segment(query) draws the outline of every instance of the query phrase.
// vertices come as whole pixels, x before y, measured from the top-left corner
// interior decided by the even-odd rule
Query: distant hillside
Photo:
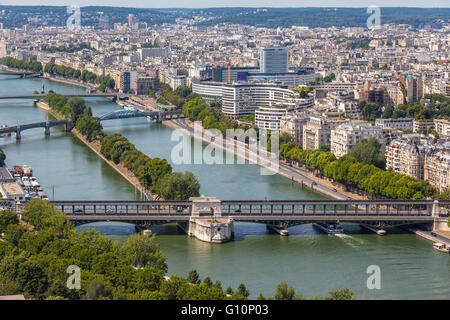
[[[256,26],[264,26],[273,28],[297,26],[320,27],[366,27],[367,18],[370,16],[367,12],[367,8],[264,8],[254,9],[244,8],[239,14],[237,8],[223,8],[219,9],[204,9],[205,12],[217,17],[209,21],[200,23],[200,25],[208,26],[220,23],[229,23],[242,24]],[[388,8],[381,8],[381,24],[387,23],[408,24],[417,27],[435,23],[439,20],[450,21],[450,8],[397,8],[392,7]]]
[[[191,18],[195,16],[200,16],[209,20],[198,23],[199,26],[209,26],[221,23],[229,23],[271,27],[271,28],[284,27],[290,27],[294,25],[314,27],[329,27],[333,26],[364,27],[369,16],[366,12],[367,8],[223,8],[189,9],[178,8],[168,9],[151,9],[116,7],[108,7],[90,6],[81,8],[82,25],[95,27],[99,25],[100,13],[108,17],[110,27],[115,23],[127,23],[127,15],[131,13],[138,17],[140,21],[153,25],[159,25],[163,23],[175,23],[175,18]],[[0,6],[0,10],[5,10],[5,14],[0,15],[0,20],[6,28],[22,27],[23,25],[48,26],[64,26],[69,15],[65,6]],[[422,27],[426,25],[433,27],[439,27],[439,21],[450,21],[450,8],[381,8],[381,23],[389,23],[408,24],[414,27]]]

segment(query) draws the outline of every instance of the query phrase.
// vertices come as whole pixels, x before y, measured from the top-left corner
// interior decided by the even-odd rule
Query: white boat
[[[434,243],[433,246],[433,248],[441,252],[448,253],[450,252],[450,248],[445,245],[447,244],[439,243]]]
[[[23,176],[25,177],[22,177],[22,180],[24,187],[31,187],[31,184],[28,177],[27,176]]]
[[[343,234],[344,232],[344,230],[342,226],[338,223],[332,223],[316,222],[318,223],[313,223],[313,226],[317,228],[326,233],[331,234]]]
[[[30,177],[30,180],[29,178],[31,185],[31,186],[35,187],[39,187],[40,186],[38,181],[36,177]]]

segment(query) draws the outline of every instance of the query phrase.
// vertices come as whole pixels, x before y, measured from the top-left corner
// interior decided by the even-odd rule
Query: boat
[[[30,177],[30,180],[29,178],[32,187],[38,187],[40,186],[38,181],[36,177]]]
[[[4,133],[0,134],[0,137],[6,137],[11,136],[11,132],[7,132],[9,133]],[[9,127],[6,125],[1,125],[0,127],[1,129],[5,129]]]
[[[313,226],[328,234],[343,234],[344,232],[344,230],[340,223],[332,223],[316,222],[318,223],[313,223]]]
[[[450,252],[450,248],[445,245],[447,244],[441,243],[434,243],[433,246],[433,248],[441,252],[448,253]]]
[[[25,188],[31,187],[31,184],[28,177],[27,176],[23,176],[22,179],[23,184]]]

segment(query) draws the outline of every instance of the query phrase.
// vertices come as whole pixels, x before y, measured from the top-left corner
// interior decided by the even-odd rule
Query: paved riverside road
[[[320,192],[338,200],[347,200],[352,198],[323,184],[319,181],[315,181],[311,179],[302,173],[301,169],[294,167],[288,165],[279,161],[277,174],[283,175],[287,178],[291,179],[293,178],[295,182],[299,183],[303,182],[308,188],[311,188],[313,182],[316,183],[313,187],[314,190]],[[205,134],[201,137],[194,135],[194,129],[187,123],[186,119],[175,119],[170,121],[171,123],[180,129],[181,129],[190,135],[197,138],[202,138],[203,141],[207,142],[220,147],[221,144],[212,142],[209,140],[203,138]],[[239,150],[238,155],[239,157],[245,156],[247,159],[249,155],[249,150],[238,144],[234,150]],[[225,147],[225,151],[234,152],[230,149]],[[264,160],[260,161],[258,156],[258,162],[264,164],[265,162]],[[229,141],[231,146],[233,142],[227,139],[227,143]],[[208,131],[209,130],[203,130],[204,133]]]

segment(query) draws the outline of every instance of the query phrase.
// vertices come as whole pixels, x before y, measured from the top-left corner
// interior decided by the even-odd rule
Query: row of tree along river
[[[371,233],[364,233],[357,225],[344,225],[346,235],[332,236],[320,234],[309,225],[304,225],[290,228],[290,237],[282,237],[268,233],[264,225],[253,223],[236,223],[235,228],[235,241],[220,245],[205,243],[179,233],[174,225],[155,227],[162,250],[168,257],[169,274],[186,275],[189,270],[197,269],[202,278],[210,276],[234,287],[244,281],[250,290],[250,297],[256,298],[259,292],[270,296],[278,283],[285,280],[304,295],[326,295],[329,290],[347,287],[352,290],[357,298],[398,299],[445,299],[450,297],[450,257],[433,250],[430,243],[413,235],[394,232],[383,238]],[[27,164],[31,167],[49,196],[58,200],[83,199],[89,200],[116,199],[132,200],[136,197],[134,187],[76,138],[64,132],[63,128],[53,128],[50,137],[45,137],[42,128],[23,131],[20,143],[16,141],[14,135],[0,138],[0,146],[5,152],[8,164]],[[201,183],[200,194],[226,199],[323,199],[324,197],[277,175],[261,176],[259,167],[248,164],[222,165],[175,165],[171,162],[174,172],[192,171]],[[105,134],[120,133],[145,154],[152,158],[159,157],[170,161],[172,149],[179,141],[170,140],[174,129],[148,121],[144,118],[103,121]],[[51,90],[60,93],[83,93],[85,89],[38,78],[22,79],[7,75],[0,75],[0,94],[19,94],[42,90],[43,83],[46,91]],[[33,106],[33,100],[0,100],[0,124],[10,126],[47,120],[47,114]],[[100,223],[95,228],[123,242],[134,230],[134,226],[115,223]],[[106,99],[88,98],[87,102],[95,116],[108,113],[119,108]],[[378,265],[381,270],[381,290],[371,290],[367,289],[367,268],[371,265]]]

